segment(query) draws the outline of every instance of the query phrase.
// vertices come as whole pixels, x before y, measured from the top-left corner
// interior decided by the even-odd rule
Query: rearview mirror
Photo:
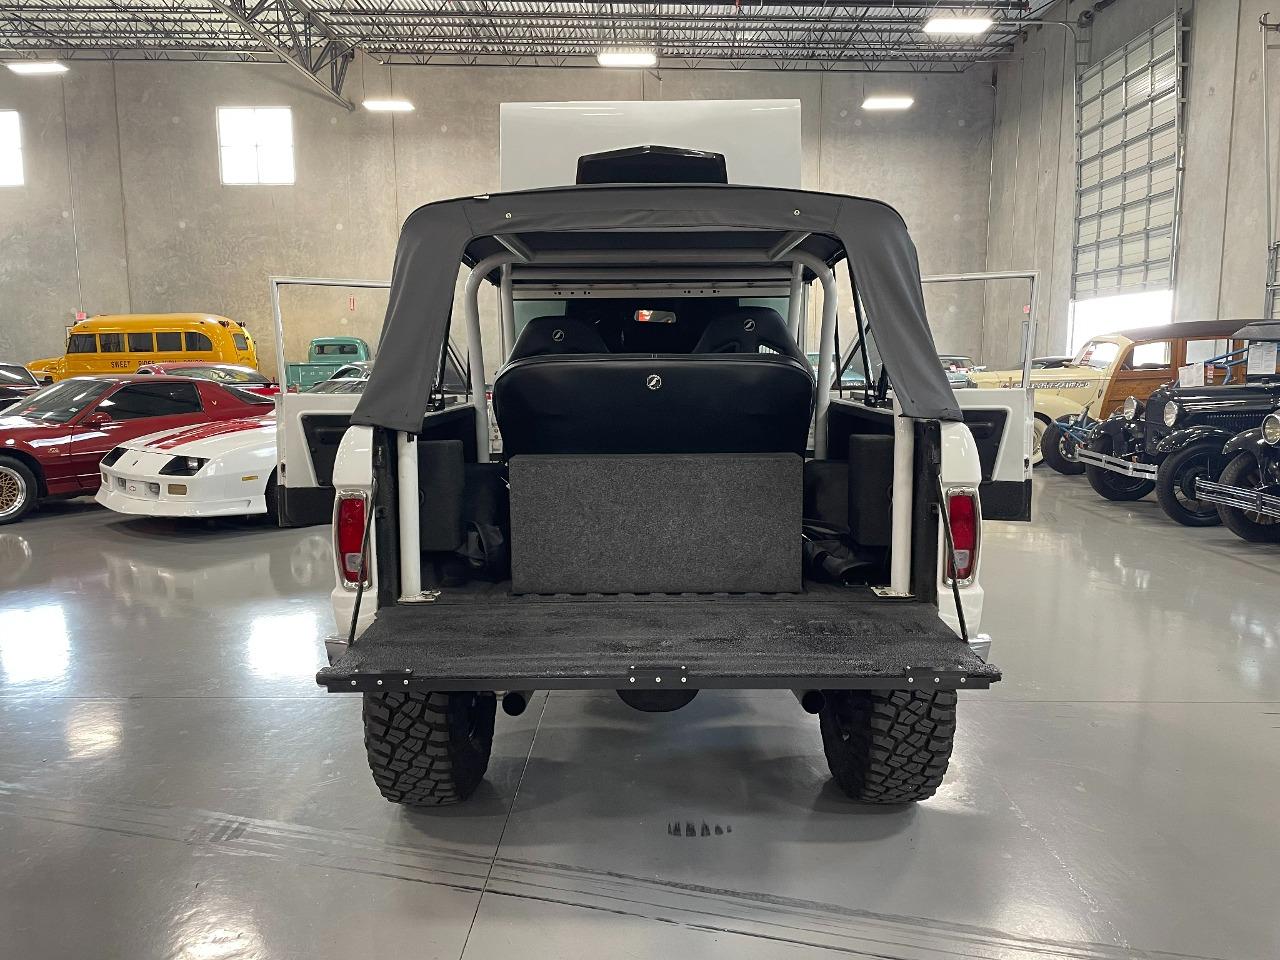
[[[101,411],[94,411],[87,415],[82,424],[88,427],[97,427],[105,425],[111,422],[112,418],[108,413]]]

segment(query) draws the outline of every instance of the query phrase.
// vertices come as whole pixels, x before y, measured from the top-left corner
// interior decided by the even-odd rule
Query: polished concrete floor
[[[994,656],[1008,678],[990,691],[965,695],[951,777],[936,799],[909,809],[873,809],[846,803],[828,783],[815,722],[785,693],[704,694],[684,711],[664,716],[632,713],[611,695],[541,694],[521,719],[500,718],[489,780],[469,805],[424,814],[382,802],[365,768],[356,698],[321,693],[312,683],[328,621],[329,550],[326,528],[281,531],[250,523],[209,527],[123,519],[85,502],[56,505],[0,533],[0,956],[19,958],[333,958],[866,957],[915,959],[1277,958],[1280,943],[1280,549],[1243,544],[1222,529],[1186,530],[1166,521],[1154,503],[1103,503],[1081,479],[1038,477],[1036,522],[988,525],[984,572]]]

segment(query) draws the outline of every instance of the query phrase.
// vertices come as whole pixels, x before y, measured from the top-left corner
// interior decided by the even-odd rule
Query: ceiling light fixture
[[[637,68],[654,67],[657,62],[657,54],[651,50],[604,49],[597,54],[597,61],[600,66],[609,67],[622,67]]]
[[[913,96],[882,95],[880,96],[867,96],[862,103],[862,110],[904,110],[910,108],[914,102]]]
[[[23,75],[46,75],[67,73],[67,66],[57,61],[41,60],[29,60],[27,61],[12,61],[5,64],[12,73]]]
[[[977,35],[985,32],[993,26],[992,18],[981,16],[934,16],[925,23],[922,29],[926,34],[937,35]]]
[[[408,100],[395,98],[397,99],[364,99],[362,105],[365,109],[375,112],[411,112],[415,109],[413,104]]]

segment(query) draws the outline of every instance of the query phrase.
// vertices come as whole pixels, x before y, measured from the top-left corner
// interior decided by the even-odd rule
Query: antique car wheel
[[[1139,478],[1129,477],[1089,464],[1085,468],[1085,473],[1090,485],[1100,496],[1111,501],[1122,502],[1141,500],[1155,488],[1155,482]],[[1111,455],[1113,448],[1112,439],[1107,436],[1099,436],[1090,441],[1088,449],[1094,452]]]
[[[1040,449],[1043,461],[1056,471],[1065,475],[1079,475],[1084,473],[1085,467],[1074,458],[1074,443],[1058,424],[1052,423],[1046,426],[1041,437]]]
[[[1168,457],[1160,464],[1156,482],[1156,494],[1161,507],[1170,518],[1183,525],[1197,527],[1219,525],[1222,521],[1215,506],[1197,500],[1195,485],[1198,479],[1212,479],[1212,465],[1221,448],[1213,444],[1198,444],[1187,447]]]
[[[1254,513],[1220,505],[1218,512],[1225,526],[1242,539],[1250,542],[1271,543],[1280,542],[1280,520]],[[1222,484],[1253,489],[1264,487],[1258,462],[1251,454],[1241,453],[1225,467],[1219,479]]]
[[[454,803],[469,797],[482,781],[490,759],[497,701],[492,692],[405,692],[364,695],[363,714],[366,751],[375,782],[386,800],[416,806],[433,806]]]
[[[821,736],[830,772],[838,787],[852,799],[870,803],[902,803],[928,799],[941,785],[949,763],[956,726],[956,691],[879,690],[826,691],[825,703],[819,714]]]
[[[36,504],[39,494],[39,484],[34,474],[26,464],[14,457],[0,456],[0,525],[16,522],[26,515]]]

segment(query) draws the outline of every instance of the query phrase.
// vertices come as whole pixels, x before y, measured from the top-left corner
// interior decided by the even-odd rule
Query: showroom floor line
[[[638,715],[608,693],[542,693],[522,718],[500,717],[489,778],[469,805],[427,813],[400,809],[378,798],[363,760],[357,698],[319,692],[310,679],[321,658],[332,560],[325,527],[282,532],[251,523],[211,527],[124,520],[89,505],[59,504],[0,534],[0,954],[31,957],[335,958],[389,954],[476,960],[498,957],[883,957],[897,960],[1195,958],[1269,960],[1280,954],[1280,821],[1280,605],[1274,549],[1241,543],[1222,530],[1184,530],[1165,521],[1154,503],[1104,504],[1082,480],[1038,477],[1036,523],[987,527],[983,577],[1002,684],[965,696],[951,779],[934,800],[905,810],[853,807],[829,785],[815,724],[786,692],[706,693],[674,715]]]

